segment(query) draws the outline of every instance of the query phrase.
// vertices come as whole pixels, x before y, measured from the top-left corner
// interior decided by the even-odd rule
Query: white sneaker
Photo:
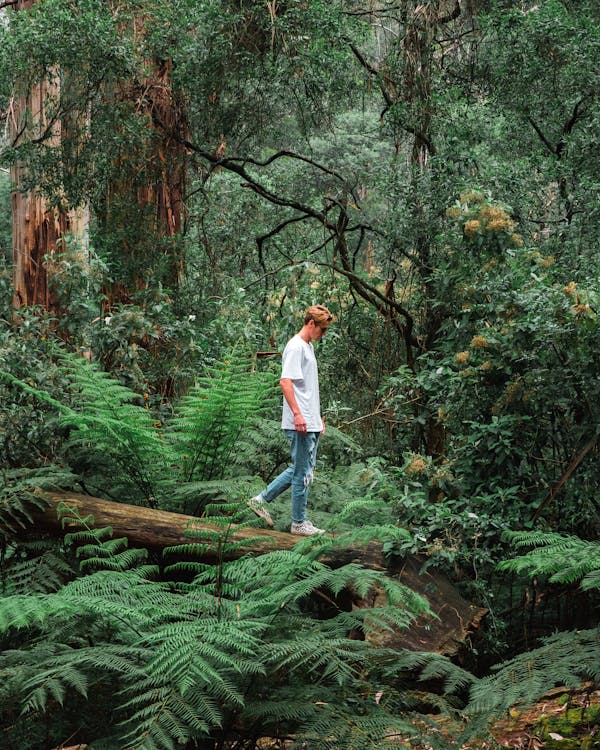
[[[247,504],[250,509],[258,516],[264,519],[268,525],[268,526],[273,527],[274,523],[266,506],[266,502],[260,494],[251,499]]]
[[[296,523],[292,522],[291,527],[291,533],[297,535],[310,536],[318,534],[326,533],[326,531],[322,529],[315,527],[308,519],[300,523]]]

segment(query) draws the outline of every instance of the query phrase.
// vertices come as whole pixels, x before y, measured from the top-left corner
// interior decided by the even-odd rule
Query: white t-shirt
[[[287,378],[291,379],[296,400],[299,408],[306,421],[308,432],[321,432],[323,428],[320,412],[319,384],[317,363],[312,343],[305,342],[297,333],[287,344],[282,355],[282,369],[281,378]],[[282,429],[294,429],[294,418],[291,408],[283,398]]]

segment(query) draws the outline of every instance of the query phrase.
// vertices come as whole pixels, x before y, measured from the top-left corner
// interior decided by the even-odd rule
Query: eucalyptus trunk
[[[81,242],[87,236],[88,216],[86,209],[73,210],[58,196],[51,203],[41,191],[31,187],[25,165],[19,161],[11,167],[13,244],[13,305],[16,310],[21,307],[39,305],[58,314],[58,303],[52,292],[52,257],[63,250],[66,237],[71,236]],[[59,147],[62,134],[62,124],[57,114],[60,97],[60,79],[57,70],[52,70],[43,80],[16,94],[13,100],[9,119],[11,144],[15,148],[25,141],[42,142],[51,147]],[[29,9],[33,4],[33,0],[18,0],[14,12]]]

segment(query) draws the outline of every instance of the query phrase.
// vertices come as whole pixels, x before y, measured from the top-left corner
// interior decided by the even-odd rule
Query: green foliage
[[[116,476],[123,476],[147,498],[153,498],[157,480],[164,470],[164,448],[149,410],[139,405],[139,397],[108,374],[81,358],[57,352],[59,367],[71,384],[72,401],[76,404],[76,408],[62,409],[61,425],[70,429],[69,440],[66,446],[67,453],[90,452],[102,456],[109,466],[113,463],[118,472]],[[83,460],[80,454],[76,460]]]
[[[264,410],[268,396],[274,396],[273,380],[270,374],[251,370],[247,359],[233,352],[231,358],[207,370],[205,374],[191,391],[175,406],[173,427],[167,433],[168,439],[177,454],[184,457],[183,477],[185,482],[200,478],[208,480],[222,477],[226,467],[231,462],[232,454],[242,431],[252,425],[254,418]]]
[[[8,268],[12,259],[10,251],[12,244],[12,237],[11,214],[8,208],[10,204],[10,183],[8,173],[4,170],[0,170],[0,268],[1,272],[0,279],[0,283],[6,284],[6,276]],[[2,299],[5,299],[5,292],[3,289]],[[2,314],[4,317],[4,310]]]
[[[5,470],[0,478],[0,584],[2,595],[22,595],[34,593],[44,593],[57,590],[69,579],[73,571],[70,563],[56,544],[44,539],[22,538],[23,530],[31,528],[34,514],[45,509],[48,503],[39,495],[40,490],[52,490],[72,483],[76,477],[57,467],[49,467],[36,470]]]
[[[146,401],[105,372],[82,358],[57,350],[54,355],[60,380],[69,386],[61,401],[4,371],[1,378],[56,411],[58,424],[69,434],[63,448],[65,459],[83,484],[87,482],[109,494],[170,508],[182,510],[177,504],[197,497],[201,484],[223,478],[240,435],[270,403],[274,393],[272,375],[253,368],[247,356],[232,353],[230,358],[207,369],[207,374],[182,400],[166,424],[156,420]],[[196,500],[193,507],[199,515],[202,505]]]
[[[496,674],[482,679],[472,687],[468,711],[498,715],[499,710],[505,710],[517,704],[529,704],[547,692],[549,688],[556,685],[567,686],[579,686],[585,680],[597,681],[600,675],[600,631],[597,629],[559,633],[546,639],[543,646],[520,655],[500,665],[495,670]]]
[[[178,742],[235,738],[237,726],[245,726],[250,734],[308,737],[324,726],[338,737],[338,747],[356,748],[355,734],[342,731],[356,713],[356,695],[365,693],[365,672],[385,654],[348,634],[408,624],[426,605],[384,576],[351,564],[333,571],[298,551],[277,552],[254,558],[244,557],[214,566],[179,563],[171,566],[178,579],[160,578],[158,567],[145,564],[143,550],[127,558],[123,541],[112,539],[108,529],[95,529],[67,508],[62,509],[63,518],[75,529],[66,539],[81,561],[80,575],[53,593],[3,596],[0,600],[0,639],[5,643],[18,631],[20,642],[0,655],[2,732],[5,742],[20,741],[22,748],[36,747],[37,730],[27,735],[35,716],[45,715],[47,732],[57,742],[60,731],[73,731],[73,720],[82,742],[131,748],[174,748]],[[357,725],[372,742],[406,727],[403,722],[365,695]],[[347,611],[336,602],[339,594],[350,587],[363,596],[376,584],[384,584],[389,603],[376,609]],[[245,524],[239,503],[231,518],[214,517],[215,536],[200,543],[227,552],[232,528]],[[306,711],[297,710],[307,690],[312,692],[314,709]],[[194,531],[190,545],[167,554],[195,554]],[[117,723],[107,720],[110,715],[119,717]],[[318,602],[328,602],[324,611]]]
[[[537,531],[539,532],[506,532],[506,538],[516,549],[533,548],[522,556],[504,561],[498,565],[500,570],[518,573],[526,572],[531,575],[548,575],[550,583],[572,584],[578,582],[583,590],[591,590],[600,588],[600,543],[593,541],[586,541],[573,536],[567,536],[556,533]]]
[[[35,398],[32,393],[20,387],[14,380],[1,378],[0,383],[0,449],[1,463],[7,467],[37,466],[56,462],[58,445],[62,442],[62,436],[57,429],[54,412],[46,402]],[[48,362],[47,341],[52,322],[49,316],[41,314],[36,310],[23,310],[14,329],[5,321],[0,321],[0,369],[7,372],[17,381],[40,387],[52,393],[63,390],[64,382],[55,380],[55,368]]]

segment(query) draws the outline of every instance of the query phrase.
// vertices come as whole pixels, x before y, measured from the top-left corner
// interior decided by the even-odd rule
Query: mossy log
[[[382,635],[380,644],[412,650],[431,651],[451,656],[458,652],[478,626],[486,611],[465,600],[445,575],[431,567],[422,572],[424,560],[415,556],[408,556],[390,565],[384,556],[380,544],[371,543],[362,545],[328,548],[319,559],[334,568],[354,561],[367,568],[383,571],[428,600],[431,610],[437,617],[422,617],[406,631]],[[52,534],[67,533],[74,528],[59,519],[57,508],[62,503],[77,510],[80,517],[93,516],[95,528],[110,526],[114,537],[128,537],[130,546],[143,547],[154,552],[161,552],[166,548],[191,543],[188,529],[216,531],[217,527],[201,518],[106,500],[73,492],[42,492],[39,497],[47,505],[33,514],[33,530]],[[297,536],[277,530],[238,526],[232,529],[230,541],[245,543],[240,548],[234,544],[232,555],[263,554],[270,551],[292,549],[301,539]],[[382,593],[376,590],[368,600],[355,601],[354,606],[370,607],[377,605]]]

